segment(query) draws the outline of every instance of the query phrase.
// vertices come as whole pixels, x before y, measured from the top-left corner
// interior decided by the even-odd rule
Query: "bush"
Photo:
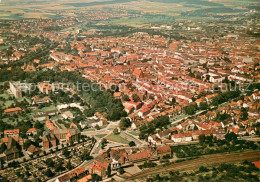
[[[129,144],[130,147],[136,146],[135,142],[134,141],[130,141]]]

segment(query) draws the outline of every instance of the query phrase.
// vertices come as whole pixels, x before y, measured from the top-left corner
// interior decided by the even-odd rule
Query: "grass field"
[[[93,128],[87,128],[89,129],[85,129],[84,132],[89,131],[95,131],[95,129]]]
[[[106,137],[106,139],[112,141],[125,144],[129,144],[129,142],[130,141],[126,140],[120,136],[118,135],[116,135],[112,133],[111,135],[110,133],[110,135]]]
[[[102,134],[98,135],[94,135],[99,138],[104,138],[102,137],[106,136],[106,134]]]
[[[139,133],[139,131],[131,131],[130,133],[135,136],[139,136],[140,131]]]
[[[9,46],[4,45],[0,45],[0,50],[3,50],[8,48]]]
[[[173,118],[170,119],[170,122],[173,122],[177,120],[183,119],[189,115],[182,114],[180,115],[178,115]]]
[[[45,107],[38,110],[39,111],[41,111],[45,112],[55,110],[57,108],[53,105],[50,106],[46,107]]]
[[[107,127],[107,125],[104,125],[99,128],[102,129],[103,129]]]
[[[5,92],[2,94],[0,94],[0,98],[1,97],[5,99],[8,99],[9,98],[9,94]]]

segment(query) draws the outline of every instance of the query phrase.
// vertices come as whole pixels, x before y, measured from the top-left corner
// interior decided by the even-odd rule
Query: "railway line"
[[[182,162],[171,164],[167,166],[163,166],[163,165],[155,167],[150,169],[144,170],[141,172],[135,174],[128,177],[127,180],[131,180],[138,179],[146,177],[150,175],[160,174],[160,173],[172,171],[191,170],[198,168],[201,166],[209,166],[218,164],[222,163],[226,163],[237,162],[247,160],[260,160],[260,151],[249,150],[238,153],[238,152],[231,153],[213,154],[204,156],[200,156],[200,158],[195,159],[191,160],[187,160]]]

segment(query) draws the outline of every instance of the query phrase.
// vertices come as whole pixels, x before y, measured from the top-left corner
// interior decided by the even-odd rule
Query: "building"
[[[74,129],[64,128],[62,129],[55,129],[51,131],[54,136],[56,137],[59,142],[67,142],[69,143],[78,141],[80,138],[80,133],[78,129]]]
[[[46,96],[42,98],[38,97],[39,96],[34,96],[33,99],[32,105],[38,104],[49,103],[51,102],[51,99],[50,98]]]
[[[5,149],[4,153],[0,154],[0,159],[4,160],[5,161],[9,161],[20,157],[20,152],[18,148],[17,147],[19,144],[12,138],[11,137],[8,141],[6,151]]]
[[[49,115],[44,112],[35,112],[33,115],[33,120],[36,121],[44,121],[49,120]]]
[[[12,130],[4,130],[4,136],[7,137],[19,137],[20,130],[18,129],[14,129]]]
[[[25,133],[28,135],[36,135],[37,133],[37,129],[35,128],[31,128]]]
[[[122,150],[118,149],[113,149],[110,151],[111,167],[112,170],[120,168],[120,167],[126,163],[128,159],[128,155],[126,151],[123,148]]]
[[[107,175],[107,173],[106,173],[110,164],[108,160],[108,159],[103,158],[101,157],[97,157],[91,165],[90,164],[89,170],[90,174],[96,174],[102,177],[106,177]]]
[[[55,89],[53,89],[51,84],[47,82],[40,82],[42,83],[38,83],[38,87],[40,91],[41,92],[48,95],[49,94],[54,90]]]
[[[175,143],[186,142],[192,141],[192,134],[188,133],[182,133],[180,134],[173,134],[171,137],[171,138]]]
[[[76,169],[71,171],[71,172],[66,173],[66,174],[59,177],[54,181],[56,182],[64,182],[79,181],[76,179],[79,179],[84,178],[87,174],[88,176],[88,171],[83,167],[82,166],[77,168]],[[90,178],[88,177],[90,179],[91,179],[91,175]],[[86,182],[85,180],[84,182]]]
[[[143,150],[139,152],[128,155],[128,158],[129,162],[134,162],[132,163],[144,161],[148,160],[152,158],[152,154],[151,150],[147,149],[145,150]]]
[[[20,107],[17,107],[13,108],[9,108],[4,110],[4,113],[10,115],[18,114],[18,113],[22,112],[22,109]]]
[[[156,149],[156,155],[159,156],[167,155],[171,155],[171,149],[169,145],[164,145],[166,146],[158,147]]]
[[[43,146],[44,150],[48,149],[52,147],[56,147],[58,142],[56,138],[53,134],[49,133],[44,133],[42,141],[43,141]]]
[[[20,87],[20,82],[11,82],[10,80],[9,84],[10,90],[15,97],[16,98],[21,98],[22,96],[22,91]]]
[[[29,155],[36,155],[40,154],[41,150],[37,147],[33,145],[30,145],[27,149]]]

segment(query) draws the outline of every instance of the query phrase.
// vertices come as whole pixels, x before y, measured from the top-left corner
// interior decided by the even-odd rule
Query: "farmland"
[[[94,0],[74,1],[66,0],[51,1],[47,0],[38,2],[35,4],[29,1],[7,1],[3,0],[0,7],[0,19],[11,19],[34,18],[56,18],[61,16],[71,16],[63,12],[75,10],[86,10],[108,8],[112,8],[116,6],[119,8],[138,11],[144,13],[152,13],[159,16],[163,15],[172,16],[177,19],[181,19],[187,16],[197,18],[195,17],[204,16],[206,19],[206,14],[211,12],[211,13],[215,14],[219,13],[223,15],[224,14],[236,13],[234,14],[242,13],[253,7],[259,7],[256,0],[248,1],[250,0],[245,1],[223,0],[222,1],[216,0],[212,1],[200,0],[195,1],[187,0],[182,1],[180,0],[113,0],[106,1]],[[146,23],[155,23],[162,19],[159,17],[150,18],[145,15],[145,16],[138,17],[133,19],[130,17],[114,20],[112,21],[117,24],[125,24],[129,22],[130,25]],[[169,18],[167,18],[162,21],[169,21]]]

